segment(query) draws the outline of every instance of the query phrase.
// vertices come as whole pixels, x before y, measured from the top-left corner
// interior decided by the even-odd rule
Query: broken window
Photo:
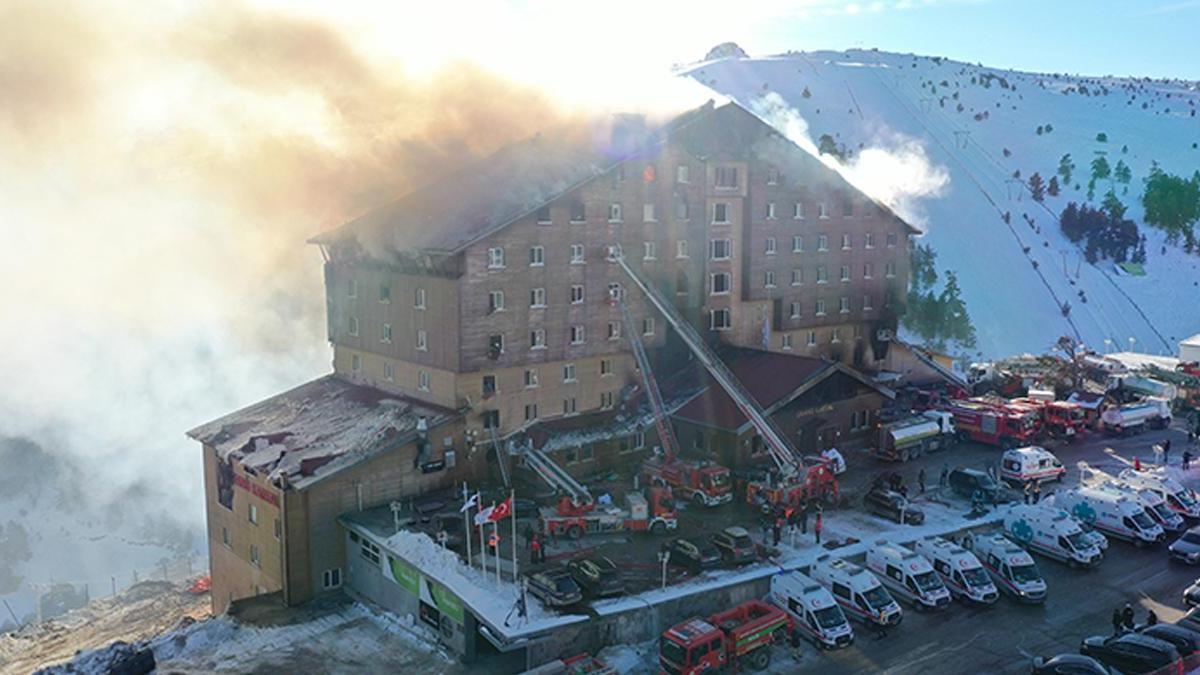
[[[504,338],[503,334],[495,334],[489,336],[488,343],[488,352],[489,358],[496,359],[502,354],[504,353]]]
[[[585,221],[586,217],[585,204],[581,201],[573,201],[570,206],[570,222],[575,223],[581,223]]]
[[[552,224],[550,208],[547,204],[546,206],[539,207],[536,217],[538,224]]]
[[[493,375],[484,375],[482,379],[482,395],[485,397],[489,397],[495,394],[497,390],[496,377]]]
[[[485,429],[498,429],[500,426],[500,412],[495,410],[490,411],[485,411],[482,415],[483,425]]]
[[[717,188],[734,189],[738,187],[738,171],[737,167],[716,167],[714,174],[714,183]]]

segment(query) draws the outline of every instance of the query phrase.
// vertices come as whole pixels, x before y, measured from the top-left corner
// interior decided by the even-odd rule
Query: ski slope
[[[1061,335],[1075,336],[1098,351],[1130,349],[1174,355],[1178,341],[1200,330],[1200,257],[1171,246],[1162,254],[1163,234],[1142,222],[1141,185],[1154,160],[1170,173],[1189,175],[1200,167],[1200,117],[1192,113],[1200,104],[1197,83],[1046,75],[992,69],[945,59],[862,50],[800,53],[763,58],[730,58],[693,65],[682,72],[757,113],[795,140],[797,125],[786,125],[763,104],[775,94],[805,122],[812,142],[827,133],[848,151],[847,164],[877,160],[880,153],[863,153],[863,149],[881,149],[897,156],[917,142],[932,168],[944,170],[949,180],[936,196],[897,201],[893,187],[858,183],[927,232],[921,240],[936,249],[938,271],[954,270],[979,337],[972,358],[1047,351]],[[1092,266],[1058,228],[1057,215],[1069,201],[1085,202],[1091,160],[1102,151],[1112,167],[1122,159],[1133,172],[1128,186],[1111,182],[1147,241],[1146,277],[1128,276],[1104,259]],[[1064,153],[1070,153],[1076,166],[1071,184],[1039,204],[1030,197],[1026,179],[1036,171],[1048,182]],[[906,181],[912,157],[891,164],[894,184]],[[1092,203],[1098,205],[1111,181],[1101,180]],[[1053,131],[1039,135],[1036,127],[1049,124]]]

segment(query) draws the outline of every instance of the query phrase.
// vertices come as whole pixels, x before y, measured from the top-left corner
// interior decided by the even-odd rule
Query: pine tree
[[[820,154],[827,154],[840,157],[840,154],[835,140],[828,134],[823,134],[819,137],[818,146],[818,150]]]
[[[1132,176],[1129,166],[1125,164],[1123,160],[1119,160],[1113,171],[1113,175],[1116,181],[1126,185],[1130,183]]]
[[[812,94],[807,86],[806,85],[802,92],[802,97],[806,99],[811,98]]]
[[[1200,174],[1195,174],[1189,179],[1165,173],[1158,165],[1153,164],[1149,175],[1145,180],[1145,186],[1142,198],[1145,222],[1166,232],[1169,243],[1177,243],[1182,237],[1188,250],[1194,245],[1194,235],[1193,226],[1200,218]]]
[[[1111,168],[1105,156],[1099,155],[1091,161],[1091,175],[1094,180],[1102,180],[1111,177]]]
[[[1105,143],[1109,140],[1105,132],[1099,132],[1096,137],[1096,141],[1101,143]]]
[[[1058,171],[1058,175],[1062,177],[1064,183],[1068,184],[1072,182],[1072,178],[1073,172],[1076,167],[1071,158],[1070,153],[1064,154],[1060,160]]]
[[[1045,187],[1042,178],[1038,172],[1036,172],[1030,176],[1028,183],[1032,198],[1036,201],[1041,202],[1044,200]]]
[[[1047,185],[1046,192],[1051,196],[1058,196],[1060,192],[1059,182],[1058,184],[1057,176],[1051,176],[1051,177]]]

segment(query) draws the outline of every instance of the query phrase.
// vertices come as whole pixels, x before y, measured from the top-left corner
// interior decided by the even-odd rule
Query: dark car
[[[904,523],[912,525],[919,525],[923,523],[925,518],[923,511],[911,504],[906,497],[897,492],[884,488],[877,487],[870,490],[864,497],[864,506],[868,511],[899,523],[902,517]]]
[[[560,607],[572,605],[582,600],[582,591],[569,570],[564,568],[557,568],[532,574],[527,577],[529,593],[535,596],[547,607]]]
[[[1034,659],[1032,669],[1033,675],[1107,675],[1111,673],[1110,669],[1091,657],[1078,654],[1063,654],[1047,659],[1038,657]]]
[[[1169,665],[1179,660],[1179,653],[1172,644],[1159,639],[1134,633],[1126,633],[1118,636],[1095,636],[1084,639],[1080,649],[1080,653],[1094,658],[1102,663],[1125,673],[1147,673]]]
[[[581,556],[569,561],[568,569],[571,576],[583,590],[586,595],[592,598],[600,598],[620,595],[625,592],[624,584],[617,566],[611,559],[601,556]]]
[[[1183,658],[1187,658],[1193,655],[1200,647],[1200,633],[1184,627],[1170,624],[1158,623],[1151,626],[1142,626],[1137,629],[1137,633],[1162,640],[1173,645]]]
[[[964,498],[971,499],[978,489],[987,503],[996,504],[1019,501],[1019,497],[1016,492],[1003,486],[985,471],[960,467],[951,471],[948,477],[949,484],[955,493]]]
[[[711,538],[712,544],[719,550],[726,561],[734,565],[752,562],[757,559],[757,549],[749,534],[743,527],[726,527],[722,532],[718,533]]]
[[[1200,607],[1193,607],[1182,617],[1173,623],[1176,625],[1195,631],[1200,632]]]
[[[713,544],[698,538],[675,538],[665,543],[662,548],[670,553],[670,564],[684,567],[693,573],[697,573],[702,570],[715,568],[721,566],[723,559],[721,551]]]
[[[1189,529],[1181,536],[1168,546],[1168,552],[1171,559],[1190,564],[1200,563],[1200,525]]]
[[[1183,600],[1186,605],[1191,608],[1200,606],[1200,579],[1197,579],[1183,591]]]

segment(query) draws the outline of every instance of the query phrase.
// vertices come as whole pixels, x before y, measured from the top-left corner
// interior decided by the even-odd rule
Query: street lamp
[[[659,551],[657,558],[661,565],[661,585],[663,590],[665,591],[667,575],[667,566],[670,559],[670,550]]]

